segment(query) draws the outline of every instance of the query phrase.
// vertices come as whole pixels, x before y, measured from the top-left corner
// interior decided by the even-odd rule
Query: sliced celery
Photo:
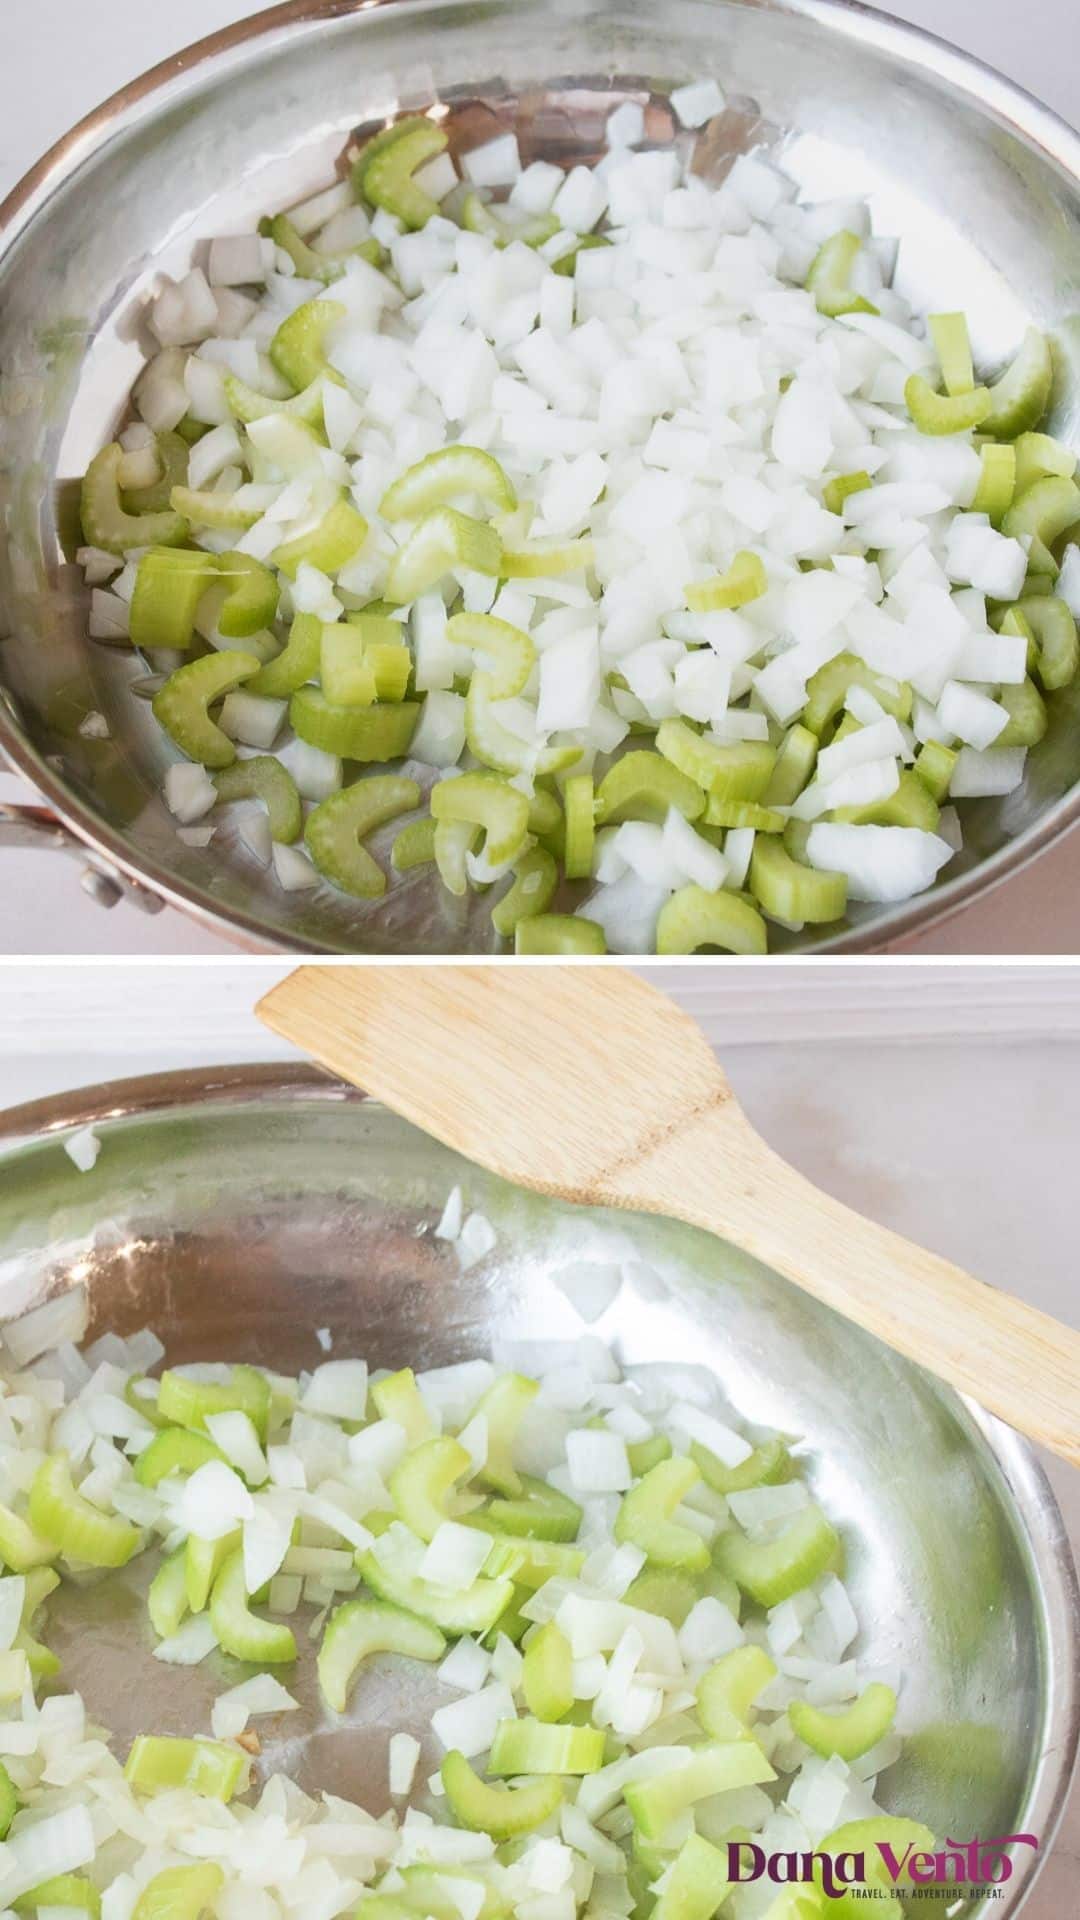
[[[870,487],[872,483],[871,476],[862,469],[851,472],[833,476],[825,483],[822,494],[823,504],[828,512],[839,515],[847,498]]]
[[[563,801],[565,810],[564,867],[567,879],[587,879],[592,873],[595,842],[595,817],[596,797],[592,774],[578,774],[568,777],[563,788]]]
[[[658,1463],[624,1495],[615,1522],[615,1537],[617,1541],[634,1545],[644,1551],[650,1564],[692,1572],[702,1570],[710,1564],[709,1548],[698,1532],[672,1518],[680,1502],[701,1477],[697,1464],[684,1456],[676,1456]]]
[[[623,1596],[625,1604],[667,1619],[676,1629],[680,1628],[702,1595],[696,1579],[678,1569],[647,1566],[633,1581]]]
[[[594,542],[589,538],[583,537],[568,541],[559,539],[539,540],[526,549],[504,550],[498,568],[501,578],[548,578],[578,571],[592,563]]]
[[[346,497],[342,497],[331,506],[316,526],[308,532],[276,548],[271,557],[273,565],[294,580],[301,564],[308,564],[327,574],[334,574],[363,547],[368,533],[368,522]]]
[[[1049,340],[1038,329],[1031,327],[1027,331],[1017,355],[1003,374],[989,389],[990,408],[980,421],[985,432],[1010,440],[1023,432],[1038,427],[1048,407],[1053,381],[1053,362]]]
[[[130,609],[129,634],[133,647],[186,650],[193,643],[195,619],[201,599],[218,579],[214,556],[172,547],[149,549],[138,562]]]
[[[745,1737],[731,1741],[710,1742],[692,1750],[686,1764],[650,1778],[634,1781],[625,1788],[625,1799],[636,1825],[647,1840],[661,1841],[675,1819],[701,1800],[739,1787],[767,1782],[777,1777],[761,1749],[753,1740]]]
[[[855,655],[844,653],[836,656],[815,672],[808,682],[808,698],[802,717],[803,724],[819,738],[841,710],[852,687],[859,686],[871,693],[888,714],[905,721],[910,719],[913,699],[911,687],[906,683],[892,682],[870,670]]]
[[[300,797],[293,777],[277,757],[269,754],[262,754],[239,760],[214,774],[213,781],[222,802],[256,798],[266,806],[273,842],[292,845],[299,837],[303,820]]]
[[[670,1458],[672,1451],[671,1443],[667,1436],[662,1433],[654,1433],[644,1440],[629,1443],[627,1448],[628,1458],[632,1473],[637,1477],[642,1476],[662,1460]]]
[[[390,859],[393,870],[403,873],[434,861],[436,824],[428,815],[410,823],[399,832],[392,845]]]
[[[238,1550],[224,1562],[214,1581],[209,1604],[210,1620],[222,1649],[240,1660],[263,1666],[289,1663],[296,1659],[297,1649],[294,1635],[286,1624],[263,1620],[250,1609],[245,1581],[243,1552]]]
[[[441,1659],[446,1647],[445,1637],[436,1625],[383,1601],[353,1600],[335,1609],[323,1637],[317,1661],[319,1681],[324,1699],[333,1711],[344,1714],[355,1675],[362,1661],[375,1653],[386,1652],[428,1662]]]
[[[489,453],[478,448],[458,443],[433,452],[406,470],[387,490],[380,501],[379,511],[384,519],[417,518],[462,496],[477,495],[504,511],[512,511],[517,505],[516,494],[502,467]]]
[[[572,1545],[518,1534],[503,1533],[496,1527],[489,1510],[466,1514],[464,1524],[489,1534],[493,1542],[493,1552],[485,1564],[487,1572],[499,1572],[512,1569],[513,1578],[520,1587],[532,1592],[555,1577],[574,1579],[580,1573],[585,1557],[584,1551]]]
[[[153,1487],[172,1473],[189,1474],[210,1461],[221,1461],[224,1457],[207,1435],[179,1427],[160,1430],[137,1458],[135,1464],[135,1477],[141,1486]]]
[[[912,1883],[906,1862],[918,1853],[934,1851],[935,1841],[932,1831],[923,1824],[905,1818],[881,1814],[870,1818],[851,1821],[825,1835],[818,1843],[816,1852],[835,1858],[842,1854],[861,1854],[865,1862],[865,1879],[863,1884],[825,1902],[826,1912],[840,1920],[856,1920],[871,1904],[874,1912],[899,1920],[903,1910],[898,1900],[885,1898],[893,1893],[894,1883],[880,1851],[881,1842],[887,1843],[901,1866],[899,1884],[902,1890]]]
[[[162,1561],[149,1587],[147,1601],[149,1616],[155,1632],[162,1639],[168,1639],[177,1632],[189,1610],[187,1594],[187,1551],[182,1547]]]
[[[411,1369],[406,1368],[375,1382],[371,1389],[371,1397],[380,1418],[394,1421],[405,1429],[409,1447],[416,1448],[431,1436],[430,1420]]]
[[[81,1910],[90,1915],[92,1920],[100,1920],[101,1908],[101,1894],[91,1881],[81,1874],[65,1873],[53,1877],[14,1899],[11,1904],[16,1913],[32,1912],[41,1907],[57,1907]],[[4,1837],[2,1830],[3,1823],[0,1818],[0,1838]]]
[[[132,1744],[124,1770],[129,1785],[137,1792],[147,1795],[182,1788],[225,1802],[229,1801],[240,1784],[245,1768],[245,1755],[238,1749],[214,1741],[156,1736],[138,1736]]]
[[[299,394],[321,376],[337,379],[330,368],[326,356],[326,336],[347,317],[347,308],[340,301],[318,298],[309,301],[296,308],[278,327],[270,343],[269,356],[275,368]]]
[[[491,867],[496,868],[514,859],[523,846],[527,832],[529,807],[527,798],[498,774],[488,771],[458,775],[439,781],[430,793],[431,816],[438,822],[464,823],[484,829],[484,856]]]
[[[120,443],[112,443],[100,451],[90,463],[81,485],[80,512],[83,535],[88,544],[113,553],[154,546],[178,547],[188,536],[187,522],[178,511],[170,510],[133,515],[125,512],[120,500],[119,469],[124,455]]]
[[[1048,550],[1060,536],[1080,521],[1080,489],[1073,479],[1062,476],[1046,476],[1035,481],[1016,497],[1002,520],[1002,531],[1006,536],[1023,540],[1028,535],[1042,544]]]
[[[497,700],[512,697],[522,692],[528,681],[536,659],[534,643],[526,632],[510,623],[490,615],[462,612],[451,616],[446,625],[446,641],[469,648],[483,656],[482,669],[488,676],[490,697]]]
[[[305,828],[305,843],[317,870],[341,889],[362,900],[380,897],[386,890],[386,875],[361,843],[364,835],[420,803],[420,790],[416,782],[397,775],[368,776],[319,803],[308,817]]]
[[[483,234],[501,248],[516,243],[537,248],[561,230],[558,217],[553,213],[526,215],[515,220],[509,217],[507,208],[490,206],[477,191],[472,191],[465,196],[461,211],[461,223],[467,231]]]
[[[775,1663],[763,1648],[751,1642],[734,1648],[714,1663],[703,1676],[697,1687],[697,1714],[707,1733],[715,1739],[726,1740],[742,1738],[748,1730],[753,1705],[758,1695],[777,1674]]]
[[[1020,433],[1012,447],[1015,463],[1015,489],[1019,494],[1036,480],[1048,476],[1071,478],[1077,468],[1077,454],[1054,437],[1040,432],[1031,431]]]
[[[192,489],[185,485],[176,485],[171,490],[170,499],[174,514],[181,516],[183,522],[219,531],[224,530],[243,531],[251,528],[260,517],[258,509],[250,507],[235,499],[232,494],[208,489]],[[157,544],[175,544],[158,536]]]
[[[691,1456],[699,1467],[707,1484],[722,1495],[780,1482],[788,1478],[791,1463],[787,1448],[778,1436],[762,1442],[737,1467],[728,1467],[714,1454],[698,1442],[691,1442]]]
[[[374,667],[368,655],[363,634],[347,622],[323,626],[320,661],[320,680],[326,699],[334,706],[371,706],[377,695]]]
[[[982,470],[978,486],[971,504],[971,511],[986,513],[994,526],[999,527],[1012,502],[1017,485],[1017,461],[1013,445],[992,443],[981,446],[980,453]]]
[[[719,1535],[714,1556],[719,1569],[728,1575],[761,1606],[772,1607],[814,1581],[832,1565],[840,1550],[839,1537],[819,1507],[810,1503],[772,1538],[754,1542],[733,1528]]]
[[[844,917],[847,901],[847,876],[842,873],[817,870],[795,861],[776,838],[758,836],[755,840],[750,867],[749,884],[764,911],[779,920],[796,923],[828,923]]]
[[[189,759],[214,769],[230,765],[236,757],[236,744],[210,717],[209,706],[258,672],[261,663],[255,655],[233,650],[210,654],[177,669],[153,697],[153,713],[167,734]]]
[[[225,397],[230,411],[243,425],[279,412],[299,420],[306,425],[321,431],[323,424],[323,403],[324,381],[321,373],[306,389],[287,400],[274,399],[252,388],[231,373],[226,373],[224,379]]]
[[[419,521],[392,560],[385,582],[385,597],[391,604],[405,604],[437,585],[451,569],[463,569],[493,575],[500,571],[501,545],[498,536],[490,526],[451,507],[443,506],[432,511]]]
[[[897,787],[887,798],[863,806],[836,808],[830,814],[830,819],[858,824],[896,825],[934,832],[939,824],[939,808],[925,783],[921,781],[912,769],[904,768],[899,775]]]
[[[904,397],[913,423],[920,432],[934,437],[970,431],[986,422],[993,406],[990,390],[984,386],[975,387],[969,392],[951,396],[938,394],[921,374],[912,373],[905,384]]]
[[[754,802],[726,800],[711,795],[706,808],[704,826],[725,829],[751,829],[758,833],[777,834],[784,832],[786,821],[784,813]]]
[[[269,627],[277,612],[279,596],[278,584],[271,570],[249,555],[235,550],[229,550],[216,556],[217,574],[228,584],[228,592],[217,615],[217,624],[221,635],[232,638],[246,638]]]
[[[576,270],[576,261],[580,253],[612,245],[612,241],[605,235],[596,233],[587,233],[577,237],[572,246],[562,253],[552,267],[554,273],[561,276],[574,277]]]
[[[417,702],[386,703],[367,708],[334,705],[316,688],[303,685],[294,693],[290,702],[290,722],[300,738],[326,752],[366,764],[387,762],[406,756],[421,710]]]
[[[263,665],[247,684],[250,692],[274,698],[290,696],[317,676],[320,667],[323,624],[315,614],[294,614],[287,643],[281,653]]]
[[[186,482],[189,459],[189,448],[181,435],[174,431],[162,431],[155,436],[155,451],[159,466],[158,478],[149,484],[136,488],[123,488],[120,496],[124,511],[133,514],[164,511],[170,507],[172,487]]]
[[[134,1908],[132,1920],[199,1920],[206,1909],[212,1908],[216,1896],[225,1881],[222,1867],[210,1862],[202,1862],[194,1865],[165,1868],[149,1881],[140,1894]]]
[[[999,704],[1005,707],[1009,715],[1008,721],[994,742],[995,747],[1034,746],[1045,736],[1049,722],[1046,705],[1035,683],[1028,677],[1020,684],[1001,687],[996,695]]]
[[[496,701],[489,674],[474,670],[468,689],[466,701],[466,735],[468,747],[477,759],[492,770],[511,775],[525,774],[543,776],[560,772],[574,765],[581,757],[581,747],[573,745],[559,747],[549,746],[539,750],[510,732],[501,722],[493,710]]]
[[[916,756],[912,770],[925,787],[933,800],[940,806],[946,800],[952,775],[958,756],[956,752],[935,741],[927,741],[920,749]]]
[[[656,952],[667,955],[693,953],[706,946],[741,954],[761,954],[767,952],[768,940],[765,922],[753,906],[730,891],[711,892],[691,883],[677,890],[661,908],[656,926]]]
[[[524,1774],[581,1775],[598,1771],[605,1761],[605,1734],[589,1726],[554,1725],[524,1716],[518,1719],[501,1721],[497,1728],[490,1755],[488,1770],[494,1775],[511,1776]]]
[[[975,380],[970,341],[966,319],[962,312],[952,312],[928,315],[928,325],[941,368],[942,378],[946,393],[951,397],[970,393],[975,385]]]
[[[159,1412],[175,1424],[204,1432],[207,1415],[233,1411],[244,1411],[251,1419],[262,1442],[266,1440],[271,1402],[271,1387],[266,1375],[253,1366],[237,1365],[232,1368],[229,1383],[204,1381],[188,1374],[169,1369],[162,1375],[158,1399]]]
[[[451,1591],[410,1572],[399,1557],[388,1553],[384,1541],[379,1556],[370,1550],[357,1555],[357,1564],[368,1587],[379,1597],[449,1634],[484,1634],[499,1620],[513,1601],[514,1589],[511,1579],[479,1577],[466,1589]]]
[[[5,1765],[0,1761],[0,1843],[5,1839],[19,1806],[18,1794]]]
[[[321,253],[307,243],[286,214],[279,214],[270,221],[269,236],[292,260],[300,277],[329,284],[343,276],[351,259],[360,258],[377,267],[385,258],[384,251],[376,240],[369,238],[362,241],[356,246],[337,253]]]
[[[711,796],[727,801],[759,802],[768,785],[776,763],[776,750],[766,742],[750,741],[721,744],[708,740],[681,718],[663,720],[657,732],[656,742],[659,752],[700,788]]]
[[[501,1532],[520,1536],[567,1543],[575,1541],[582,1519],[582,1508],[567,1495],[546,1482],[519,1472],[520,1492],[516,1497],[492,1497],[483,1510]]]
[[[389,1487],[402,1521],[422,1540],[431,1541],[441,1525],[463,1509],[455,1491],[457,1483],[470,1475],[473,1467],[472,1457],[458,1441],[447,1435],[426,1440],[407,1453],[391,1475]]]
[[[686,605],[695,612],[709,612],[738,608],[764,595],[769,587],[764,563],[758,555],[748,550],[739,550],[725,572],[685,586]]]
[[[692,1833],[687,1837],[665,1876],[663,1888],[652,1910],[650,1920],[711,1920],[731,1890],[732,1884],[728,1876],[728,1858],[726,1850],[715,1846],[698,1834]]]
[[[831,317],[853,312],[876,313],[878,309],[851,288],[850,279],[861,244],[859,236],[849,230],[841,230],[825,241],[816,254],[807,275],[806,287],[813,295],[819,312]]]
[[[238,1529],[216,1540],[208,1541],[193,1535],[188,1538],[184,1550],[185,1589],[189,1610],[194,1613],[202,1612],[206,1608],[216,1579],[223,1565],[240,1547],[242,1537]]]
[[[869,1684],[852,1704],[838,1712],[828,1712],[817,1708],[804,1700],[793,1701],[789,1708],[789,1717],[794,1734],[823,1758],[837,1756],[848,1762],[858,1758],[877,1744],[889,1730],[895,1716],[896,1696],[892,1688],[882,1683],[874,1682]]]
[[[789,807],[812,777],[818,752],[818,738],[808,727],[798,724],[791,727],[780,746],[768,783],[762,795],[762,802],[766,808]]]
[[[441,1768],[441,1778],[452,1812],[460,1824],[469,1829],[486,1833],[496,1840],[507,1840],[535,1829],[553,1814],[561,1802],[563,1791],[560,1781],[554,1776],[520,1788],[493,1787],[480,1779],[462,1753],[453,1749],[444,1758]]]
[[[603,927],[580,915],[542,914],[535,917],[519,920],[515,932],[515,954],[525,956],[584,956],[605,954],[607,950]]]
[[[700,785],[661,753],[635,749],[625,754],[603,776],[595,796],[596,825],[616,824],[631,818],[662,824],[670,807],[674,806],[690,821],[697,819],[705,810],[705,794]]]
[[[43,1537],[26,1519],[7,1506],[0,1504],[0,1562],[13,1573],[24,1574],[35,1568],[46,1565],[56,1559],[59,1549],[53,1539]]]
[[[357,198],[364,198],[364,183],[367,170],[375,159],[416,127],[427,124],[423,115],[406,115],[370,136],[356,153],[352,163],[351,178],[353,190]]]
[[[363,167],[361,191],[370,203],[394,215],[409,229],[420,229],[439,211],[438,204],[412,177],[415,171],[447,148],[447,134],[442,127],[423,117],[418,117],[408,124],[400,123],[395,138],[372,153]]]
[[[520,922],[546,913],[558,885],[558,867],[552,854],[540,845],[527,849],[515,863],[513,883],[492,910],[491,919],[496,932],[503,938],[513,938]]]
[[[1075,618],[1066,602],[1057,596],[1025,596],[1019,604],[1019,609],[1033,632],[1037,649],[1034,670],[1044,690],[1051,692],[1067,686],[1075,677],[1080,666],[1080,645]]]
[[[106,1514],[77,1492],[72,1481],[68,1456],[62,1451],[47,1456],[38,1469],[30,1489],[28,1508],[29,1524],[40,1537],[51,1542],[67,1558],[93,1567],[114,1568],[125,1565],[144,1543],[139,1529],[126,1519]]]
[[[553,1619],[549,1620],[536,1633],[525,1650],[522,1674],[522,1689],[528,1710],[536,1719],[546,1722],[557,1722],[572,1709],[575,1699],[572,1670],[573,1664],[570,1644]]]
[[[513,1462],[514,1444],[527,1409],[539,1391],[538,1382],[522,1374],[509,1372],[500,1375],[481,1397],[473,1410],[471,1417],[483,1416],[487,1425],[487,1456],[478,1476],[484,1484],[506,1498],[519,1499],[523,1491],[522,1479]]]

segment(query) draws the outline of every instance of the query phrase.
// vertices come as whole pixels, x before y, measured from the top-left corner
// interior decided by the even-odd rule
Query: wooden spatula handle
[[[618,1204],[673,1214],[732,1242],[1075,1465],[1080,1466],[1080,1333],[871,1221],[813,1185],[765,1145],[729,1095],[708,1104],[631,1164],[613,1168],[601,1181],[604,1197]],[[722,1182],[710,1170],[723,1165]]]

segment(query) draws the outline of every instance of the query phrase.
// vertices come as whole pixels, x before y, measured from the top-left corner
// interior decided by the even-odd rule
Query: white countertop
[[[769,1143],[820,1186],[877,1219],[1058,1317],[1080,1325],[1072,1175],[1080,1150],[1080,968],[862,966],[839,963],[830,968],[768,969],[642,968],[700,1019],[750,1116]],[[289,969],[283,962],[37,967],[9,963],[0,996],[0,1106],[110,1079],[186,1066],[288,1058],[292,1051],[253,1017],[254,1002]],[[1063,1920],[1076,1913],[1080,1868],[1080,1793],[1075,1790],[1066,1823],[1025,1913],[1025,1920]],[[1080,1551],[1080,1475],[1043,1455],[1078,1555]]]
[[[80,0],[4,0],[4,60],[0,78],[0,195],[74,121],[122,84],[174,50],[253,11],[236,0],[188,0],[181,11],[140,0],[101,0],[90,8]],[[230,945],[171,910],[151,918],[124,904],[107,913],[79,889],[77,863],[32,851],[3,853],[4,950],[13,953],[226,954]],[[1010,0],[903,0],[890,11],[971,49],[1069,117],[1079,116],[1075,59],[1061,57],[1075,48],[1075,0],[1036,0],[1025,8]],[[1073,953],[1080,951],[1080,828],[1029,871],[905,951],[936,954]],[[14,784],[0,775],[0,798],[15,797]]]

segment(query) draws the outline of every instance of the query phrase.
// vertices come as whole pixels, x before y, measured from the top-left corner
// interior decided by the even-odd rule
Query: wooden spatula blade
[[[490,1170],[534,1189],[573,1199],[606,1183],[603,1176],[645,1151],[689,1113],[730,1097],[717,1062],[696,1024],[661,993],[623,968],[519,965],[304,966],[263,997],[256,1011],[265,1023],[323,1064]]]

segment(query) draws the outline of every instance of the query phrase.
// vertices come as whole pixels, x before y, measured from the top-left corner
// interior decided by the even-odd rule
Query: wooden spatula
[[[715,1233],[786,1275],[791,1281],[1067,1459],[1080,1466],[1080,1334],[863,1217],[816,1188],[777,1156],[749,1125],[701,1031],[673,1002],[624,968],[516,965],[309,966],[301,968],[263,998],[257,1010],[267,1026],[463,1155],[517,1184],[566,1200],[665,1214]]]

